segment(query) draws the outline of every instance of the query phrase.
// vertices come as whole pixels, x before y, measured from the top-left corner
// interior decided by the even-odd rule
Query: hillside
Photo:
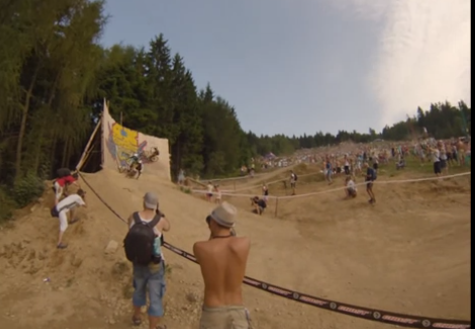
[[[447,181],[394,185],[379,192],[378,204],[372,208],[367,205],[365,195],[350,201],[342,201],[335,193],[323,194],[317,197],[286,200],[277,220],[270,215],[258,217],[250,213],[247,200],[232,198],[241,208],[237,233],[249,236],[253,242],[247,275],[279,285],[325,298],[397,312],[447,318],[470,319],[470,190],[465,177]],[[49,210],[53,195],[49,193],[23,217],[15,221],[14,227],[3,229],[0,234],[1,301],[0,325],[10,328],[104,328],[129,328],[131,272],[120,245],[127,227],[86,187],[88,207],[77,224],[71,225],[65,237],[71,246],[65,251],[55,250],[57,220],[50,217]],[[113,171],[105,170],[83,176],[111,207],[124,217],[141,206],[141,196],[148,190],[157,191],[163,212],[171,219],[172,229],[165,240],[189,252],[195,241],[207,238],[208,232],[204,219],[214,205],[180,191],[169,181],[145,174],[139,181],[127,179]],[[267,329],[288,328],[381,328],[381,324],[365,321],[328,312],[280,298],[246,287],[244,291],[246,303],[258,328]],[[196,328],[203,286],[197,265],[167,251],[166,258],[169,265],[165,323],[171,328]],[[110,255],[103,252],[111,239],[119,242],[119,249]],[[314,183],[323,188],[325,183]],[[270,181],[272,177],[258,178]]]

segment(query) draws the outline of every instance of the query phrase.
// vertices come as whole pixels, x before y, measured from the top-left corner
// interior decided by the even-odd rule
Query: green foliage
[[[21,178],[16,180],[12,190],[12,196],[18,206],[21,207],[27,206],[29,203],[43,195],[45,188],[45,184],[37,175],[32,173],[28,173],[28,174]]]
[[[369,129],[368,133],[364,133],[341,131],[334,135],[328,133],[318,132],[313,136],[305,135],[298,137],[287,137],[283,135],[267,136],[258,136],[251,132],[247,133],[246,137],[251,150],[256,154],[264,155],[269,152],[279,155],[288,155],[301,148],[312,148],[330,145],[335,145],[342,142],[369,143],[377,139],[382,139],[390,141],[400,141],[420,138],[426,136],[423,128],[427,129],[428,135],[437,139],[446,139],[460,136],[471,135],[471,109],[463,102],[459,102],[457,107],[451,105],[450,102],[431,104],[429,111],[425,111],[420,108],[417,109],[417,115],[412,118],[408,117],[407,120],[396,123],[391,126],[386,126],[381,133],[376,133],[375,129]]]
[[[14,210],[15,204],[8,195],[7,190],[8,192],[8,188],[4,186],[0,186],[0,224],[1,224],[6,221],[11,219],[13,214],[12,212],[13,208]]]
[[[198,90],[190,70],[180,54],[172,52],[165,37],[161,34],[152,39],[146,48],[117,45],[105,49],[97,42],[107,21],[103,12],[104,0],[51,0],[19,1],[3,1],[0,16],[0,94],[0,182],[21,207],[40,195],[44,188],[38,177],[52,177],[58,167],[74,167],[102,110],[103,99],[107,98],[112,116],[118,121],[122,119],[125,126],[143,133],[169,139],[170,145],[172,176],[176,177],[181,168],[189,174],[205,177],[224,177],[237,172],[242,165],[249,165],[251,158],[271,152],[277,155],[290,155],[297,149],[324,146],[348,141],[366,143],[382,138],[386,140],[401,140],[421,137],[425,128],[434,138],[447,138],[471,133],[471,109],[461,101],[456,107],[448,103],[433,104],[427,111],[418,108],[416,116],[384,128],[381,134],[370,128],[367,133],[340,131],[335,135],[318,131],[314,135],[292,136],[259,136],[251,132],[244,132],[238,119],[237,111],[230,103],[215,93],[209,84],[203,90]],[[4,192],[0,197],[1,204],[6,206],[8,198]]]

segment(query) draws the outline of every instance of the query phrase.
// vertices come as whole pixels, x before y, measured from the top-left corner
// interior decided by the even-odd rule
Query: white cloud
[[[427,108],[430,103],[448,100],[454,103],[463,100],[470,104],[471,58],[470,40],[471,36],[470,0],[329,0],[341,9],[357,14],[358,18],[376,20],[383,25],[376,51],[374,67],[370,70],[368,78],[369,86],[380,104],[382,111],[382,125],[404,119],[407,114],[413,115],[418,105]]]

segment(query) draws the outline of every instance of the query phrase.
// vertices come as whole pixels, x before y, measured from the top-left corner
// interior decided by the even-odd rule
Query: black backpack
[[[57,170],[57,177],[60,178],[66,177],[71,175],[71,170],[67,168],[61,168]]]
[[[372,179],[374,182],[377,178],[377,170],[375,169],[373,169],[372,174]]]
[[[298,179],[297,173],[296,175],[294,172],[293,176],[294,174],[294,180],[297,181]]]
[[[124,240],[124,248],[127,259],[134,264],[146,266],[152,262],[157,263],[161,261],[161,257],[154,256],[154,243],[157,236],[154,231],[154,227],[157,225],[162,216],[156,215],[153,220],[147,223],[141,220],[137,211],[133,215],[134,224],[128,232]]]

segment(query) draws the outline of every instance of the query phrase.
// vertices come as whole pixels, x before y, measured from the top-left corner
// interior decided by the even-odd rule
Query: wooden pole
[[[75,171],[79,171],[84,164],[85,160],[85,157],[88,152],[94,138],[101,125],[102,119],[99,119],[94,130],[91,135],[89,140],[85,148],[77,165],[75,169],[77,170]]]
[[[101,168],[104,168],[104,161],[105,161],[104,157],[104,153],[106,149],[104,139],[104,114],[106,110],[109,117],[108,104],[108,103],[104,97],[104,101],[103,110],[101,114],[101,120],[102,124],[101,125],[101,134],[100,139],[101,139],[100,143],[101,147]]]
[[[277,219],[278,211],[278,204],[279,198],[276,198],[275,209],[275,216]]]

